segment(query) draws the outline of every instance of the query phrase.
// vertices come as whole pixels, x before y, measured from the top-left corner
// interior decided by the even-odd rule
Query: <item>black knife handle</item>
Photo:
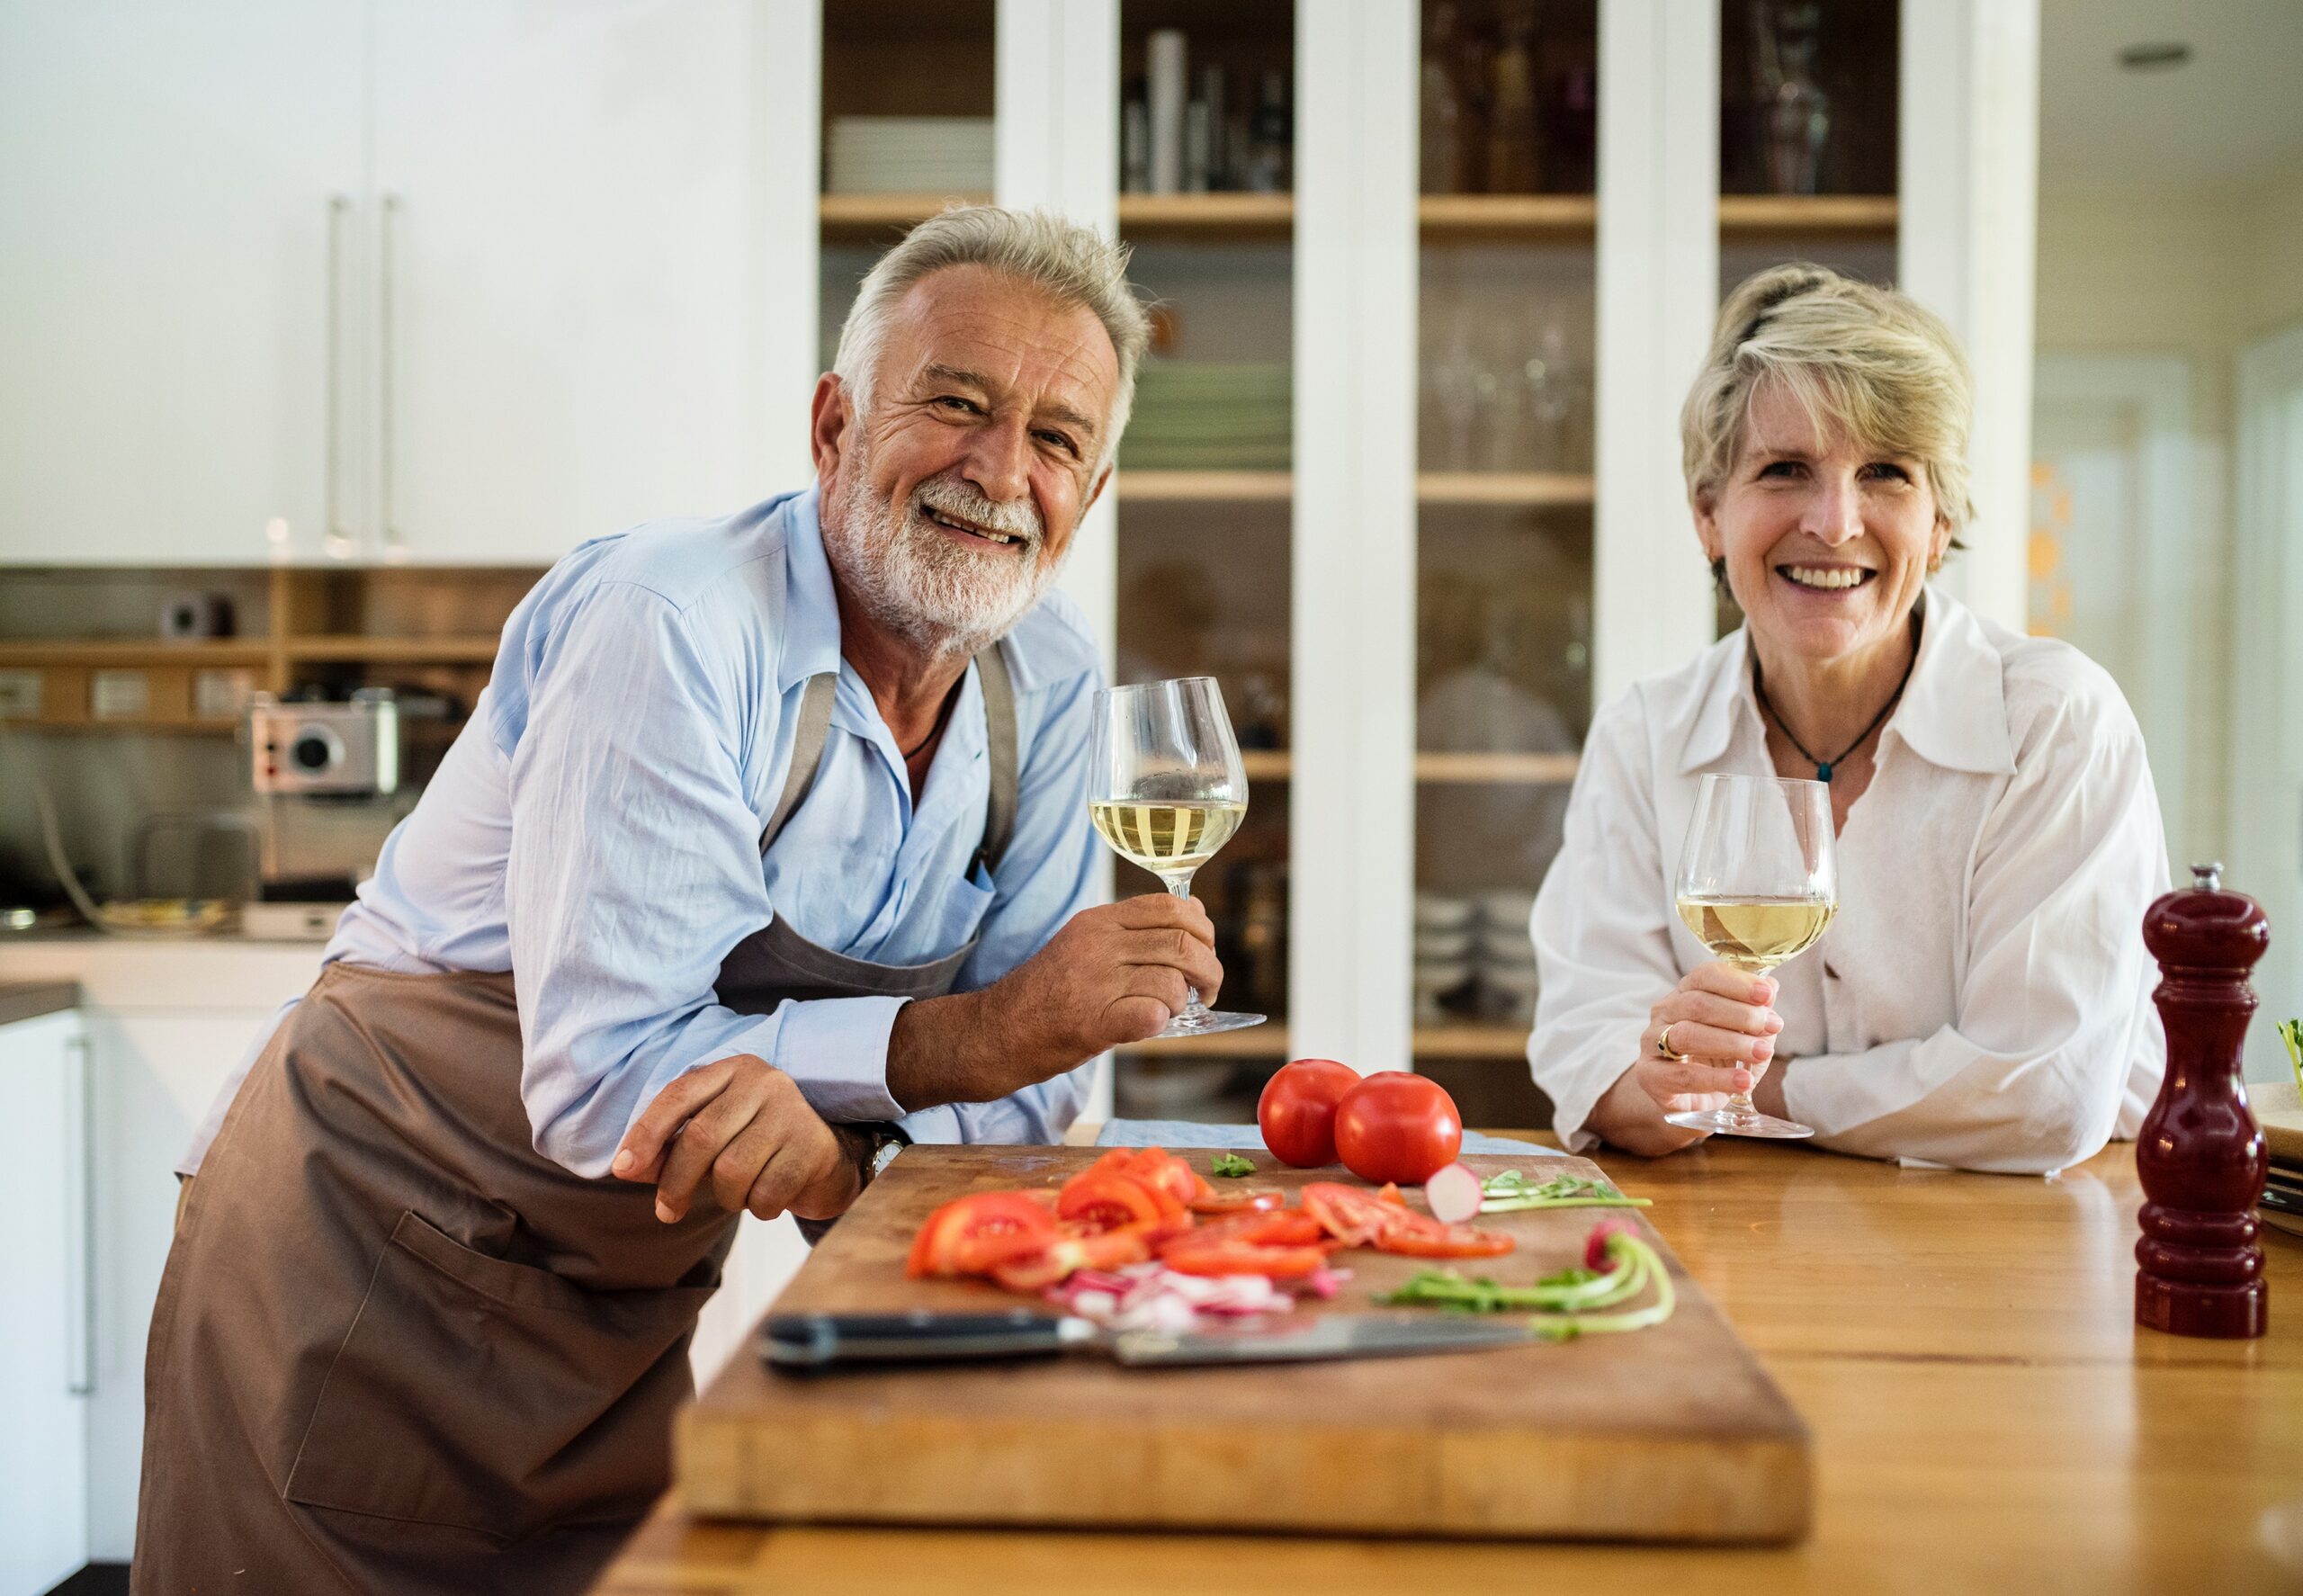
[[[1063,1320],[1026,1307],[996,1312],[864,1314],[771,1314],[761,1334],[762,1353],[769,1363],[784,1368],[811,1368],[859,1362],[974,1359],[1053,1355],[1070,1345]]]

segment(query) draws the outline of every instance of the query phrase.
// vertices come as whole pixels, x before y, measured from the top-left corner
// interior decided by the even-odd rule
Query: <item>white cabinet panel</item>
[[[95,1149],[95,1360],[88,1418],[90,1556],[96,1560],[126,1560],[131,1553],[142,1436],[144,1357],[148,1323],[173,1233],[177,1186],[173,1171],[213,1097],[273,1013],[268,1009],[88,1011],[85,1018],[91,1055]]]
[[[0,1028],[0,1079],[12,1129],[9,1157],[0,1160],[0,1278],[9,1282],[8,1310],[0,1322],[0,1596],[42,1596],[87,1559],[86,1403],[78,1389],[85,1380],[85,1290],[86,1072],[76,1016],[58,1014]]]
[[[339,323],[341,362],[329,362],[331,195],[355,196],[363,177],[361,5],[356,0],[242,0],[228,8],[157,4],[149,0],[0,2],[0,562],[260,563],[273,554],[266,524],[285,521],[290,555],[318,556],[327,513],[330,375],[338,378],[336,423],[351,439],[353,328]],[[342,315],[358,310],[351,284],[363,218],[348,204],[337,215]]]
[[[778,487],[755,480],[759,283],[756,249],[753,9],[748,0],[404,0],[378,9],[376,49],[376,184],[384,234],[380,251],[380,557],[433,561],[551,560],[583,539],[660,515],[721,513]]]

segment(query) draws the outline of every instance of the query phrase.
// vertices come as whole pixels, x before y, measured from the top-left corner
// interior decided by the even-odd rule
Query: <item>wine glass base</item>
[[[1267,1023],[1267,1017],[1258,1014],[1225,1012],[1202,1009],[1176,1016],[1166,1028],[1154,1035],[1158,1038],[1178,1037],[1210,1035],[1245,1028]]]
[[[1667,1124],[1721,1134],[1765,1139],[1797,1139],[1814,1136],[1813,1127],[1754,1110],[1726,1109],[1688,1111],[1665,1116]]]

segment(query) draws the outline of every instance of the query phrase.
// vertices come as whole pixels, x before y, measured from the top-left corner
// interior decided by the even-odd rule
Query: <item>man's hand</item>
[[[888,1072],[889,1093],[907,1111],[946,1102],[990,1101],[1062,1072],[1105,1051],[1155,1035],[1187,1005],[1189,988],[1211,1000],[1220,990],[1223,973],[1214,953],[1213,926],[1200,902],[1160,892],[1083,910],[1066,923],[1039,953],[982,991],[909,1003],[900,1013],[891,1036]]]
[[[860,1192],[859,1144],[825,1123],[807,1103],[790,1077],[755,1055],[732,1055],[691,1071],[668,1084],[628,1130],[610,1169],[618,1179],[657,1184],[656,1215],[668,1224],[686,1217],[700,1188],[708,1182],[710,1197],[727,1213],[748,1210],[766,1220],[788,1209],[804,1219],[830,1219],[844,1212]]]

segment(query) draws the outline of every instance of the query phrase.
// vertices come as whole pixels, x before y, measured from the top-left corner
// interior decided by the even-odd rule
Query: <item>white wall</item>
[[[2303,172],[2267,182],[2221,188],[2073,185],[2043,175],[2039,188],[2036,345],[2042,353],[2172,354],[2191,366],[2196,486],[2192,536],[2196,552],[2186,805],[2202,851],[2227,852],[2232,689],[2231,517],[2236,365],[2238,350],[2303,317]]]

